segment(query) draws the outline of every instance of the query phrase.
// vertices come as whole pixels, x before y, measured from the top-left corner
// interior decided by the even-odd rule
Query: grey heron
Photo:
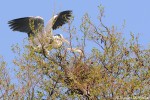
[[[46,50],[47,53],[50,49],[49,46],[51,46],[51,49],[56,48],[54,49],[61,47],[64,41],[65,42],[69,44],[69,43],[66,39],[65,40],[61,34],[59,34],[53,35],[53,33],[52,31],[57,29],[63,25],[67,23],[68,23],[71,18],[72,14],[72,11],[70,10],[65,10],[67,11],[63,11],[53,16],[48,22],[45,28],[44,26],[44,22],[43,18],[39,16],[33,17],[27,17],[19,18],[8,21],[10,28],[11,29],[14,31],[24,32],[28,34],[29,40],[30,45],[37,48],[41,49],[43,45],[45,50],[46,48],[47,52]]]
[[[67,48],[67,50],[74,52],[75,52],[79,53],[80,57],[83,57],[84,55],[83,51],[81,49],[77,48]]]

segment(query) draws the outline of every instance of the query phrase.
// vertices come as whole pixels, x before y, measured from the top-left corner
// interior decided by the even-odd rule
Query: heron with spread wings
[[[26,17],[15,19],[8,21],[8,23],[11,29],[14,31],[24,32],[28,34],[29,40],[29,42],[32,47],[37,49],[37,48],[41,50],[43,47],[46,51],[48,54],[49,50],[54,48],[55,49],[60,48],[64,42],[69,43],[66,39],[65,40],[61,34],[59,34],[53,35],[53,33],[52,31],[57,29],[63,25],[67,23],[68,23],[71,18],[72,14],[72,11],[70,10],[65,10],[67,11],[63,11],[53,16],[48,22],[45,28],[44,26],[44,22],[43,18],[39,16],[33,17]]]

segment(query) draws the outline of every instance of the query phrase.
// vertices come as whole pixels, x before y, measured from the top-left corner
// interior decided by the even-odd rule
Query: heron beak
[[[68,43],[66,44],[70,45],[69,41],[63,38],[62,37],[62,41]]]

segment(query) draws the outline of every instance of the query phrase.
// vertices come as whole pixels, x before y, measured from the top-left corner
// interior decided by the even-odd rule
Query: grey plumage
[[[52,28],[53,28],[53,30],[57,29],[58,28],[64,24],[68,22],[71,16],[72,11],[68,10],[69,11],[64,11],[59,13],[57,16],[57,18],[53,21],[55,21]]]
[[[15,31],[23,32],[27,33],[30,38],[31,34],[33,37],[36,33],[41,32],[42,32],[42,31],[44,27],[44,21],[41,17],[37,16],[38,17],[26,17],[15,19],[12,20],[8,22],[9,25],[12,30]]]

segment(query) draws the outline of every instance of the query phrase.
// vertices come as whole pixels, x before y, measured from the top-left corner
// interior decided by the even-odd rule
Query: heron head
[[[63,38],[62,34],[57,34],[55,35],[54,36],[54,37]]]
[[[53,36],[58,39],[58,38],[63,42],[67,42],[65,43],[70,44],[69,41],[64,38],[62,34],[57,34]]]

